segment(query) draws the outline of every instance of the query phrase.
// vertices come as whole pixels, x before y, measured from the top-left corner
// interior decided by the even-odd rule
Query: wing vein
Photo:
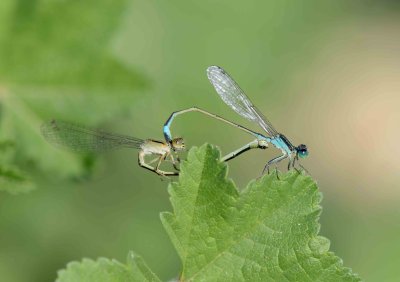
[[[57,120],[53,120],[48,122],[43,123],[41,127],[41,133],[48,142],[54,145],[78,152],[102,152],[125,147],[132,148],[139,148],[143,144],[144,140],[129,136],[111,133],[67,122]]]
[[[256,123],[270,135],[275,136],[279,134],[265,116],[255,107],[251,101],[244,92],[234,80],[226,71],[221,68],[217,66],[210,66],[207,70],[207,74],[208,78],[218,94],[225,103],[230,107],[237,113],[243,117],[251,121]]]

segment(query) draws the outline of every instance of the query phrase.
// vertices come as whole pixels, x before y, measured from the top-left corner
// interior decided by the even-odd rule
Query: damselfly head
[[[297,154],[300,158],[304,158],[308,156],[309,153],[308,152],[307,146],[303,144],[301,144],[297,147],[296,148]]]
[[[185,144],[183,138],[177,138],[173,139],[171,143],[172,143],[172,146],[175,150],[180,151],[185,150]]]

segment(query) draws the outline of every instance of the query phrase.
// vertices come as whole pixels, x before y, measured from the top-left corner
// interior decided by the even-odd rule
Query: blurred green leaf
[[[39,132],[40,125],[43,121],[54,117],[92,124],[111,119],[124,112],[128,112],[135,99],[134,92],[143,88],[148,84],[146,79],[130,66],[116,58],[112,51],[112,44],[127,4],[127,0],[75,1],[37,1],[25,0],[15,1],[7,0],[1,3],[0,22],[0,138],[12,140],[16,143],[14,157],[9,159],[5,164],[26,168],[36,168],[42,171],[55,172],[64,176],[81,173],[84,168],[81,158],[71,154],[55,150],[45,143]]]
[[[1,81],[8,85],[26,86],[30,88],[34,86],[55,85],[59,87],[63,85],[70,87],[91,87],[112,89],[117,88],[136,87],[144,84],[131,69],[115,59],[110,51],[111,41],[116,30],[127,2],[126,0],[78,1],[42,1],[20,0],[9,6],[10,12],[9,17],[2,17],[2,24],[5,30],[1,37],[0,57],[2,62],[0,67]]]
[[[218,150],[209,145],[205,145],[198,149],[194,148],[189,152],[188,161],[183,163],[179,182],[172,184],[169,190],[174,213],[162,213],[162,221],[176,248],[183,264],[181,279],[185,281],[359,281],[358,276],[352,273],[350,269],[343,267],[341,259],[329,251],[329,241],[317,235],[320,227],[318,221],[321,210],[319,204],[321,197],[316,184],[310,177],[293,172],[280,176],[279,181],[274,173],[252,182],[240,193],[231,180],[226,180],[227,166],[219,161],[220,155]]]
[[[116,261],[103,258],[101,258],[96,261],[85,259],[81,262],[72,262],[68,264],[66,269],[59,271],[57,282],[77,282],[81,281],[83,282],[90,281],[97,282],[122,281],[126,282],[131,281],[160,281],[155,274],[153,274],[144,262],[141,257],[138,256],[131,252],[128,256],[127,266]]]

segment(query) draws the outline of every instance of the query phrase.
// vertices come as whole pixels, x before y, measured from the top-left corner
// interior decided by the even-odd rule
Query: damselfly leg
[[[286,154],[279,156],[269,161],[268,162],[265,166],[262,172],[263,175],[267,170],[268,175],[270,173],[269,169],[271,165],[276,164],[285,159],[288,158],[288,155],[284,155]]]

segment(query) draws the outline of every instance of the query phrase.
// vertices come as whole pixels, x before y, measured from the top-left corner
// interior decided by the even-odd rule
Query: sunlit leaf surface
[[[232,181],[226,179],[227,164],[219,162],[219,151],[209,145],[205,145],[198,149],[194,148],[190,151],[187,162],[183,164],[179,182],[172,184],[169,189],[174,213],[163,213],[162,219],[183,263],[182,277],[183,281],[359,281],[360,279],[347,268],[342,266],[342,260],[329,251],[329,240],[318,235],[320,226],[318,221],[321,210],[319,204],[321,197],[316,184],[311,177],[295,172],[284,174],[278,180],[276,174],[265,176],[250,183],[243,191],[239,192]]]

